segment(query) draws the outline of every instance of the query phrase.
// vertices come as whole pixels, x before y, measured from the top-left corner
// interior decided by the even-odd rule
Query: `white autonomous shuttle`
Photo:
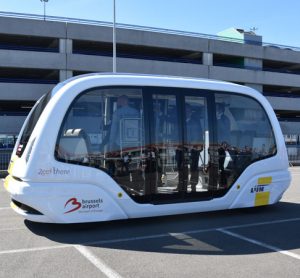
[[[59,84],[36,103],[24,124],[15,147],[4,186],[11,196],[11,207],[30,221],[58,223],[75,223],[167,215],[268,205],[278,202],[289,185],[290,181],[286,148],[279,124],[272,108],[262,94],[250,88],[219,81],[174,77],[116,74],[91,74],[73,78]]]

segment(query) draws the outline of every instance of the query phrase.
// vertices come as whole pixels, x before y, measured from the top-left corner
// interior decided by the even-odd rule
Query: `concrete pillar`
[[[262,60],[261,59],[247,58],[245,56],[244,61],[244,65],[246,69],[257,70],[262,70],[263,64]]]
[[[60,82],[72,77],[73,75],[73,71],[67,70],[60,70],[59,73],[59,78]]]
[[[244,83],[246,84],[244,85],[252,88],[260,92],[261,94],[263,90],[263,85],[259,84],[248,83]]]
[[[261,59],[245,58],[244,60],[244,64],[246,69],[255,70],[261,71],[263,67],[263,63]],[[245,85],[254,89],[260,92],[261,93],[263,93],[263,85],[259,84],[249,83],[245,83]]]
[[[213,64],[213,54],[211,53],[203,53],[202,57],[203,65],[212,66]]]
[[[59,39],[59,52],[65,54],[65,69],[59,71],[59,78],[60,82],[65,80],[73,76],[73,72],[69,70],[68,69],[68,63],[67,58],[68,60],[68,54],[71,54],[73,50],[73,41],[70,39]]]
[[[59,52],[62,53],[66,53],[68,54],[72,53],[73,47],[73,41],[70,39],[59,39]]]

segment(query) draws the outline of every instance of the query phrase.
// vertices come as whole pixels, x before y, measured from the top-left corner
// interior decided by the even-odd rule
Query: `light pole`
[[[116,5],[115,0],[113,0],[113,73],[116,73],[117,69],[116,68]]]
[[[50,0],[39,0],[44,3],[44,22],[46,19],[46,3]]]

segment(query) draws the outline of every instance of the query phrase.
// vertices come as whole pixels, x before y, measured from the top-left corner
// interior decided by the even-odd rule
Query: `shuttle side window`
[[[228,188],[245,169],[249,165],[255,161],[263,159],[272,156],[276,154],[276,145],[272,127],[264,110],[260,104],[252,98],[237,95],[215,94],[216,104],[217,140],[219,160],[219,188]]]
[[[61,127],[59,136],[57,141],[55,155],[58,160],[68,163],[84,165],[97,168],[103,170],[116,180],[119,184],[127,190],[139,195],[144,195],[144,182],[141,171],[144,148],[143,108],[142,105],[142,90],[138,88],[116,87],[112,88],[97,88],[86,92],[80,95],[72,104],[67,114]]]
[[[117,87],[97,88],[84,92],[73,101],[62,124],[55,148],[55,156],[57,160],[67,163],[83,165],[100,169],[110,175],[136,202],[173,202],[185,200],[197,201],[202,199],[223,196],[247,167],[254,162],[276,154],[276,145],[272,126],[262,106],[255,100],[246,96],[227,93],[182,89],[151,87]]]

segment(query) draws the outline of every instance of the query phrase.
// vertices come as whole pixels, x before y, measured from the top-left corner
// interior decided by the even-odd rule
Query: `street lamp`
[[[115,0],[113,0],[113,73],[116,73],[116,43],[116,9]]]
[[[46,3],[50,0],[39,0],[44,3],[44,22],[46,19]]]

